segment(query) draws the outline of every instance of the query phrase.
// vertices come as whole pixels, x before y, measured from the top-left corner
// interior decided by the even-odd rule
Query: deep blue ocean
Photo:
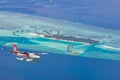
[[[119,20],[120,22],[120,18],[119,13],[120,15],[119,7],[120,1],[118,0],[98,0],[100,1],[94,0],[61,0],[1,0],[0,3],[0,11],[5,11],[16,12],[30,14],[41,16],[43,16],[49,18],[55,18],[63,20],[66,20],[74,22],[81,22],[86,24],[95,26],[100,27],[112,29],[116,30],[120,30],[119,26],[120,26]]]
[[[12,54],[8,52],[11,48],[4,47],[4,52],[3,49],[0,58],[1,58],[0,63],[1,63],[0,70],[0,79],[3,80],[42,80],[40,79],[45,80],[115,80],[113,79],[118,80],[120,79],[119,75],[120,73],[120,62],[118,61],[108,60],[100,59],[86,58],[74,56],[62,55],[55,54],[41,55],[41,57],[40,62],[32,63],[19,61],[15,59],[17,57],[12,55]],[[20,50],[23,51],[25,50]]]
[[[3,80],[115,80],[113,79],[118,80],[120,79],[119,75],[120,73],[120,63],[119,61],[115,61],[109,60],[99,59],[87,58],[74,56],[62,55],[55,54],[41,55],[41,57],[40,62],[34,63],[24,62],[16,60],[16,56],[14,56],[10,53],[8,51],[12,48],[8,48],[4,47],[5,51],[2,50],[2,52],[0,58],[1,58],[0,63],[1,64],[0,69],[0,79]]]
[[[49,53],[48,55],[41,55],[41,57],[40,62],[34,63],[29,63],[16,60],[16,56],[13,55],[9,53],[10,47],[4,47],[4,50],[0,50],[0,80],[120,80],[120,61],[111,60],[103,59],[88,58],[76,56],[72,56],[56,54]],[[64,20],[66,20],[74,22],[81,22],[90,25],[117,30],[120,30],[119,25],[120,27],[120,16],[119,5],[120,1],[118,0],[105,0],[107,1],[101,0],[99,1],[93,0],[50,0],[5,0],[0,0],[0,11],[5,11],[23,13],[33,15],[42,16],[50,18],[50,17],[59,19]],[[23,51],[25,50],[19,49]]]

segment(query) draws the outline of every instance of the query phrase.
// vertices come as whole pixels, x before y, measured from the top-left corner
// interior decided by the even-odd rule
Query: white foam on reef
[[[15,42],[11,42],[13,43],[6,43],[3,45],[7,46],[15,44],[19,44]]]
[[[21,48],[35,50],[51,53],[67,54],[66,49],[68,45],[57,42],[58,43],[52,42],[41,42],[36,40],[32,40],[33,37],[41,37],[35,34],[36,33],[40,32],[43,30],[51,30],[58,31],[60,30],[62,34],[72,35],[76,35],[80,37],[91,38],[103,42],[103,46],[99,46],[100,48],[108,50],[112,50],[116,51],[120,50],[120,45],[111,43],[112,40],[119,40],[120,38],[119,33],[120,35],[120,31],[111,30],[102,28],[94,27],[96,26],[91,26],[80,23],[75,23],[67,21],[50,18],[41,17],[37,16],[30,15],[17,13],[7,12],[0,12],[0,36],[13,37],[24,37],[29,38],[32,42],[39,43],[37,44],[22,44],[18,43],[18,44],[20,47]],[[101,58],[105,58],[104,56],[109,56],[109,59],[113,59],[112,54],[103,54],[103,57],[101,54],[96,54],[93,52],[90,54],[85,53],[85,54],[81,56],[87,57],[89,57],[87,56],[96,58],[97,57]],[[78,51],[82,53],[83,53],[91,46],[89,45],[83,44],[78,47],[77,45],[74,49],[74,51]],[[119,56],[120,54],[114,54],[114,59],[120,58]],[[31,28],[31,26],[38,26],[35,28]],[[105,42],[110,42],[108,43],[107,43],[107,47]],[[29,32],[26,31],[29,30]],[[12,45],[7,45],[10,46]],[[6,44],[8,44],[7,42]],[[115,47],[116,46],[118,47]]]
[[[27,35],[38,37],[44,37],[44,35],[38,35],[34,33],[30,33]]]
[[[106,45],[99,45],[95,46],[103,49],[105,49],[116,50],[120,51],[120,48],[118,48]]]
[[[116,50],[120,50],[120,48],[117,48],[109,46],[103,45],[105,46],[101,46],[104,48]]]

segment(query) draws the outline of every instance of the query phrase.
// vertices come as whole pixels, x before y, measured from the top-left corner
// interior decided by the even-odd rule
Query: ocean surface
[[[4,47],[4,50],[0,51],[2,52],[0,58],[1,58],[0,62],[1,64],[0,68],[1,72],[0,73],[0,79],[3,80],[31,80],[35,79],[49,80],[53,79],[62,80],[81,80],[79,79],[86,80],[106,80],[120,79],[119,76],[120,72],[118,71],[120,70],[119,68],[120,66],[119,61],[108,60],[100,59],[86,58],[73,56],[63,55],[55,54],[41,55],[41,57],[40,62],[36,63],[30,63],[26,62],[18,61],[15,59],[16,57],[12,55],[12,54],[8,52],[11,48]],[[21,49],[19,50],[23,51],[25,50]]]
[[[59,19],[66,20],[74,22],[81,22],[86,24],[95,26],[99,27],[108,28],[116,30],[120,30],[119,26],[120,26],[119,20],[120,22],[120,18],[119,13],[120,15],[119,6],[119,0],[105,0],[107,1],[102,0],[98,1],[94,0],[90,1],[92,0],[1,0],[0,3],[0,10],[3,11],[17,12],[21,13],[25,13],[29,14],[38,15],[51,18],[55,18]]]
[[[107,80],[120,79],[119,76],[120,72],[118,71],[120,70],[119,68],[120,66],[119,61],[115,61],[109,60],[100,59],[86,58],[73,56],[61,55],[55,54],[41,55],[41,57],[40,62],[36,63],[29,63],[15,60],[15,56],[14,56],[7,52],[10,48],[5,48],[6,51],[2,51],[1,56],[3,56],[5,57],[1,57],[0,63],[1,63],[0,69],[1,69],[0,75],[0,79],[3,80],[36,80],[40,79],[45,80],[53,80],[51,79],[58,80],[82,80],[102,80]]]
[[[119,77],[120,71],[120,52],[115,50],[110,50],[102,49],[98,47],[94,47],[94,46],[90,47],[86,45],[80,44],[79,48],[75,48],[77,49],[86,51],[86,54],[79,56],[66,54],[65,52],[66,46],[70,43],[64,42],[55,42],[60,44],[53,44],[53,41],[39,38],[32,39],[17,37],[12,37],[0,36],[0,67],[0,80],[120,80],[120,75]],[[93,0],[62,0],[0,0],[0,11],[9,12],[20,13],[37,16],[49,18],[64,20],[73,22],[74,23],[81,23],[81,22],[88,25],[99,27],[107,29],[110,29],[119,31],[120,30],[119,26],[120,26],[119,20],[120,21],[119,0],[114,0],[109,1],[109,0],[104,1],[104,0],[99,1]],[[49,53],[45,55],[41,55],[40,62],[32,63],[21,61],[16,60],[16,56],[11,54],[9,51],[12,49],[12,45],[8,46],[4,45],[7,43],[14,43],[15,41],[18,45],[20,51],[39,52],[47,52]],[[43,41],[44,42],[50,42],[49,44],[43,43],[45,44],[39,43]],[[78,47],[78,42],[74,44]],[[43,46],[38,48],[38,44]],[[12,21],[17,23],[17,20],[13,19],[15,21]],[[5,26],[6,28],[10,28],[9,26]],[[1,32],[0,35],[4,35]],[[117,36],[119,40],[120,37],[118,36]],[[24,43],[21,41],[24,40]],[[87,47],[87,51],[85,50]],[[1,25],[3,25],[2,22]],[[57,48],[54,47],[57,46]],[[52,43],[53,45],[50,44]],[[98,54],[100,55],[95,55]]]

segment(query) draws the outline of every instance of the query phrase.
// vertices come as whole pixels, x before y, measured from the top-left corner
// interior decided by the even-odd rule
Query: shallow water
[[[40,51],[51,53],[60,54],[74,55],[88,57],[97,58],[110,59],[115,60],[119,60],[120,55],[119,54],[120,50],[119,39],[120,39],[119,34],[120,32],[118,31],[102,28],[100,28],[83,24],[81,23],[75,23],[67,21],[57,20],[59,19],[48,18],[35,16],[31,16],[26,14],[15,13],[5,12],[0,12],[1,17],[0,22],[1,20],[1,27],[4,26],[9,26],[9,28],[7,27],[3,27],[5,28],[0,31],[1,34],[0,35],[6,37],[5,40],[4,39],[2,40],[1,38],[1,44],[3,44],[3,46],[7,44],[16,43],[22,48]],[[61,31],[61,34],[79,36],[77,37],[89,38],[91,39],[100,41],[100,44],[90,45],[84,43],[80,43],[63,41],[58,41],[50,39],[44,38],[40,38],[38,34],[37,36],[37,33],[41,33],[44,29],[45,30],[51,31],[52,34],[56,34],[58,32],[56,31]],[[72,45],[73,44],[74,46],[73,51],[72,53],[68,53],[66,49],[67,49],[68,45]],[[2,22],[5,23],[7,24],[2,24]],[[7,41],[6,39],[7,37],[8,39]],[[11,24],[10,26],[8,25]],[[96,52],[97,50],[97,54]],[[77,27],[74,27],[75,26]],[[16,40],[13,40],[14,39]]]

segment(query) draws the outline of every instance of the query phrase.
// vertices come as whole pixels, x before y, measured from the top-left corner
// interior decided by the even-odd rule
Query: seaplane
[[[18,60],[29,62],[39,62],[40,57],[40,53],[36,53],[22,52],[18,51],[17,45],[15,44],[14,43],[13,48],[10,52],[15,55],[19,57],[20,58],[15,58]],[[44,53],[43,52],[43,54],[44,54]]]

